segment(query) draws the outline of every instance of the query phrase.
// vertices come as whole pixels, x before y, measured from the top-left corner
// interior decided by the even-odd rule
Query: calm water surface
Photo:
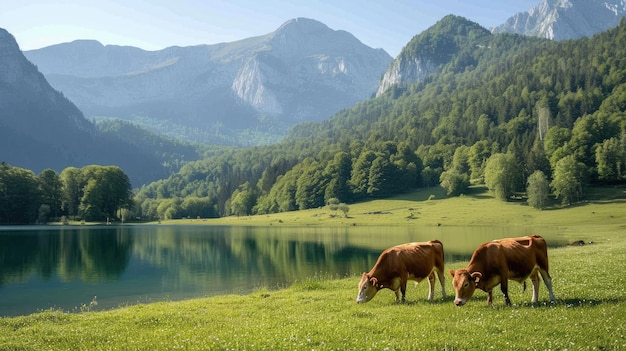
[[[469,258],[476,247],[486,241],[499,238],[524,235],[535,232],[532,228],[482,227],[332,227],[260,227],[129,225],[123,226],[73,227],[32,226],[28,227],[0,227],[0,316],[15,316],[52,308],[76,312],[83,304],[88,305],[96,297],[97,305],[94,309],[101,310],[131,304],[226,294],[245,294],[262,287],[275,288],[285,287],[297,280],[318,275],[343,277],[359,274],[370,269],[383,249],[400,243],[438,239],[443,242],[447,262]],[[549,245],[561,244],[558,233],[538,233],[545,237]]]

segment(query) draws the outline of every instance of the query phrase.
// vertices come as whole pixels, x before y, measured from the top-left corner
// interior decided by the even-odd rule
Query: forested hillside
[[[457,29],[468,26],[468,20],[448,15],[440,24],[415,37],[416,45],[407,45],[401,55],[422,55],[425,51],[434,50],[450,57],[440,61],[438,72],[413,85],[391,88],[387,93],[343,111],[326,122],[301,124],[294,128],[285,142],[272,146],[229,150],[215,156],[185,165],[177,174],[143,187],[136,196],[136,214],[146,219],[207,216],[241,215],[295,210],[322,206],[332,198],[347,203],[368,198],[384,197],[422,187],[440,184],[452,195],[462,194],[471,183],[485,183],[496,196],[506,200],[517,192],[529,190],[528,202],[541,209],[548,192],[566,205],[578,201],[589,183],[619,183],[626,179],[626,19],[616,28],[587,39],[557,42],[508,34],[489,34],[481,30],[481,38],[458,36]]]

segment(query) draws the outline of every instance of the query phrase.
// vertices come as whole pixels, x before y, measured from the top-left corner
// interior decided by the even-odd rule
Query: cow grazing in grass
[[[551,278],[548,271],[548,265],[547,246],[545,241],[542,237],[534,235],[517,238],[510,238],[492,241],[481,245],[474,251],[467,269],[449,270],[453,278],[453,285],[455,292],[455,305],[462,306],[471,298],[476,288],[480,289],[488,293],[488,304],[492,304],[492,289],[499,284],[504,295],[507,305],[511,305],[508,293],[508,280],[513,280],[523,283],[529,276],[533,286],[532,303],[538,302],[539,282],[540,273],[548,291],[551,302],[556,301],[552,289]]]
[[[407,243],[389,248],[382,252],[373,268],[367,273],[363,273],[359,286],[359,291],[356,299],[356,303],[364,303],[371,300],[380,289],[387,288],[395,292],[396,296],[396,301],[400,300],[400,291],[402,295],[401,302],[405,302],[406,286],[409,279],[419,282],[428,277],[429,285],[428,301],[434,298],[435,271],[441,284],[443,298],[445,298],[445,285],[443,244],[437,240],[426,242]]]

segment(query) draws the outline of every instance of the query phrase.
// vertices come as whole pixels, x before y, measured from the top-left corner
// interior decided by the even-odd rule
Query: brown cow
[[[525,236],[525,237],[496,240],[482,244],[474,252],[467,269],[449,270],[453,278],[453,286],[456,294],[454,302],[456,306],[462,306],[471,298],[476,288],[480,289],[488,293],[488,304],[492,304],[492,289],[500,283],[507,305],[511,305],[508,293],[508,279],[514,280],[523,283],[529,276],[533,286],[532,303],[537,302],[539,289],[539,272],[549,292],[551,302],[556,302],[552,289],[551,278],[548,271],[548,265],[547,246],[545,241],[540,235]]]
[[[437,273],[442,289],[442,295],[445,300],[445,284],[443,244],[437,240],[421,243],[409,243],[388,248],[382,252],[373,268],[367,273],[363,273],[359,286],[359,292],[356,299],[356,303],[364,303],[371,300],[380,289],[387,288],[395,292],[396,296],[396,301],[400,300],[400,290],[402,294],[401,302],[405,302],[406,286],[409,279],[419,282],[425,278],[429,280],[429,288],[428,300],[432,300],[434,296],[435,272]]]

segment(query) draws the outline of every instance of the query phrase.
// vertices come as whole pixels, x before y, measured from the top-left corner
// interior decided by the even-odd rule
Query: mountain
[[[376,95],[380,96],[394,86],[404,86],[421,81],[429,75],[438,72],[442,66],[450,62],[454,57],[459,56],[460,51],[464,48],[481,45],[491,33],[481,26],[462,17],[452,15],[448,15],[426,30],[413,38],[403,49],[387,70],[380,83]]]
[[[103,133],[84,117],[81,111],[61,93],[55,90],[33,64],[26,59],[12,35],[0,27],[0,161],[31,170],[37,174],[48,167],[58,172],[67,167],[80,167],[91,164],[110,165],[119,165],[136,186],[165,177],[168,173],[162,163],[164,159],[150,151],[143,150],[113,135]]]
[[[562,40],[588,37],[616,26],[621,18],[626,14],[626,1],[622,0],[544,0],[527,12],[519,13],[510,18],[503,24],[491,30],[495,33],[509,32],[555,40]]]
[[[586,183],[625,184],[626,144],[626,59],[626,18],[616,27],[587,39],[556,41],[508,33],[494,34],[478,28],[459,18],[450,17],[436,27],[427,29],[431,44],[415,39],[419,47],[438,47],[436,51],[406,49],[407,57],[421,53],[434,63],[449,62],[438,67],[439,71],[416,83],[394,88],[378,97],[361,102],[322,122],[304,123],[294,127],[284,142],[256,148],[242,148],[187,164],[169,178],[143,187],[137,195],[143,200],[137,216],[148,219],[175,217],[197,217],[196,213],[181,208],[179,200],[189,194],[215,199],[219,215],[248,215],[322,207],[337,200],[348,204],[365,199],[382,198],[419,188],[431,188],[439,183],[449,195],[460,194],[487,196],[469,184],[486,184],[496,195],[505,193],[500,186],[523,193],[535,174],[546,178],[545,190],[566,204],[582,198]],[[406,213],[408,221],[419,220],[419,208]],[[494,172],[508,183],[493,185]],[[454,36],[455,32],[468,32],[468,36]],[[521,204],[524,200],[515,195],[514,201]]]
[[[272,33],[235,42],[187,47],[171,47],[157,51],[145,51],[137,48],[108,45],[104,46],[98,42],[81,40],[25,52],[26,57],[38,66],[52,85],[70,99],[89,117],[115,117],[136,122],[156,132],[197,142],[246,145],[276,141],[283,136],[291,125],[303,121],[318,121],[371,96],[375,92],[380,76],[388,66],[392,59],[383,49],[370,49],[346,31],[334,30],[319,22],[304,17],[288,21]]]

